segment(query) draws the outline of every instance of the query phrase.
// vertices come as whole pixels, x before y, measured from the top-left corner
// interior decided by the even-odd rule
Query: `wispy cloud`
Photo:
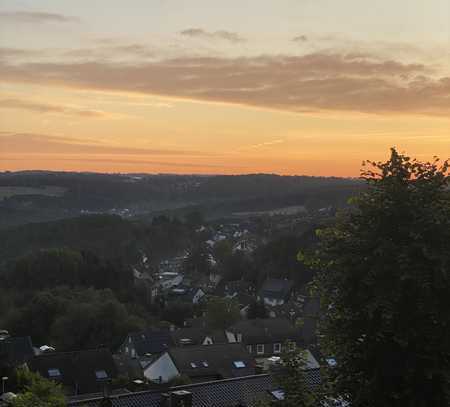
[[[0,12],[0,21],[4,22],[19,23],[46,23],[48,22],[53,23],[67,23],[80,22],[79,18],[55,13],[41,12],[19,11],[12,11],[8,12]]]
[[[79,58],[109,58],[107,59],[118,57],[131,57],[146,58],[155,56],[155,52],[147,45],[133,43],[135,44],[118,44],[120,45],[107,44],[90,48],[80,48],[68,50],[63,53],[63,56]]]
[[[38,113],[43,113],[60,114],[84,117],[85,118],[105,118],[112,115],[102,111],[85,109],[69,106],[57,105],[14,98],[8,98],[6,99],[0,99],[0,109],[20,109]]]
[[[90,140],[31,133],[0,132],[0,150],[5,154],[18,154],[22,153],[33,154],[82,154],[105,155],[112,156],[116,155],[141,156],[191,156],[195,157],[204,156],[211,156],[212,154],[203,152],[178,149],[156,149],[135,147],[136,148],[111,145]]]
[[[179,32],[181,35],[191,37],[204,39],[209,40],[224,40],[233,43],[241,43],[247,41],[237,33],[224,30],[220,30],[212,32],[204,30],[200,28],[189,28]]]
[[[239,150],[247,150],[258,149],[272,146],[285,143],[285,140],[283,139],[274,139],[276,140],[271,140],[264,142],[256,144],[243,146],[238,149]]]
[[[420,114],[450,116],[450,77],[438,75],[432,68],[424,64],[406,63],[391,59],[383,60],[375,55],[361,54],[314,53],[301,56],[271,55],[252,57],[225,58],[221,57],[186,57],[129,63],[122,63],[97,59],[86,62],[16,62],[13,57],[5,57],[0,63],[0,75],[4,82],[19,82],[109,91],[120,91],[204,101],[229,103],[296,112],[344,112]]]

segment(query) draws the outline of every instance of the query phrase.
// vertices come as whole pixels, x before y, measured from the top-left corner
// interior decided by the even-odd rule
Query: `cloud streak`
[[[44,12],[15,11],[8,12],[0,12],[0,21],[4,22],[15,23],[31,23],[35,24],[46,23],[71,23],[81,21],[76,17],[70,16],[66,16],[61,14]]]
[[[0,150],[5,154],[20,154],[24,153],[31,154],[45,154],[49,155],[54,154],[84,154],[102,156],[100,155],[141,156],[188,156],[197,157],[214,155],[211,153],[207,153],[195,151],[163,149],[137,148],[107,145],[89,140],[85,140],[73,138],[53,136],[44,134],[24,133],[0,132]]]
[[[422,64],[407,64],[394,60],[380,60],[373,56],[360,54],[314,53],[301,56],[271,55],[252,57],[224,58],[218,57],[184,57],[129,64],[115,62],[99,59],[87,62],[27,62],[19,63],[9,62],[12,57],[0,60],[0,75],[4,81],[71,87],[86,89],[131,92],[180,98],[202,101],[228,103],[295,112],[358,112],[376,114],[409,114],[450,115],[450,77],[438,77],[431,68]]]
[[[8,98],[6,99],[0,99],[0,109],[20,109],[38,113],[62,114],[87,118],[105,118],[111,116],[111,115],[105,112],[96,110],[82,109],[74,107],[50,104],[25,100],[14,98]]]
[[[180,31],[181,35],[194,38],[198,38],[208,40],[224,40],[235,44],[247,41],[237,33],[224,30],[220,30],[212,32],[204,30],[200,28],[191,28]]]

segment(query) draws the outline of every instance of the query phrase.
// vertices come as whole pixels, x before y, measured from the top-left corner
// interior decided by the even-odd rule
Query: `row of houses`
[[[210,330],[203,317],[192,321],[190,326],[178,329],[158,329],[154,328],[141,332],[129,333],[114,356],[106,349],[97,349],[74,352],[58,352],[49,348],[44,351],[34,348],[30,338],[5,337],[0,343],[0,360],[7,360],[10,367],[25,364],[30,370],[38,372],[44,377],[62,384],[68,396],[78,398],[84,394],[103,393],[106,385],[119,377],[127,377],[129,382],[148,383],[158,386],[167,386],[175,379],[182,377],[188,378],[192,383],[198,383],[252,376],[265,373],[279,363],[282,352],[303,346],[302,332],[286,319],[271,318],[240,321],[225,330]],[[310,364],[311,369],[318,369],[318,365]]]

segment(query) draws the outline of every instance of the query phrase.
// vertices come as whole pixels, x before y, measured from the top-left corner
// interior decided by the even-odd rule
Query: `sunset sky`
[[[391,146],[423,160],[433,157],[450,158],[450,0],[226,0],[0,0],[0,170],[40,169],[112,172],[215,173],[230,174],[263,172],[287,174],[358,176],[362,159],[385,159]]]

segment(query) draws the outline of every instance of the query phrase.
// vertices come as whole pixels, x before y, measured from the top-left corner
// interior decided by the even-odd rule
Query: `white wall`
[[[161,376],[162,383],[164,383],[179,375],[179,372],[172,360],[169,354],[166,352],[159,358],[144,370],[144,375],[147,379],[152,381],[159,382]]]

